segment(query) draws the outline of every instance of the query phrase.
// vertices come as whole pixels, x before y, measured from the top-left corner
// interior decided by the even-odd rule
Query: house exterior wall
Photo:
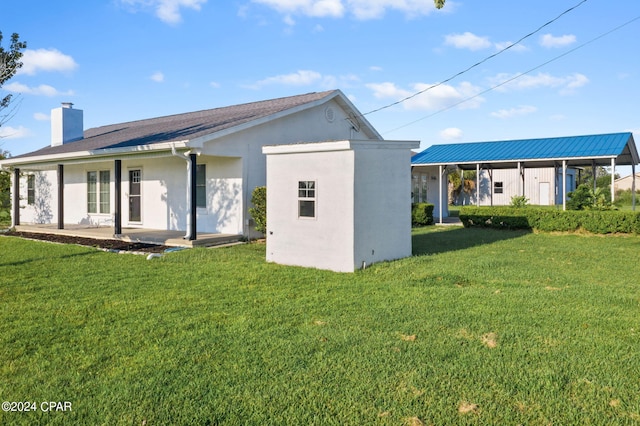
[[[19,184],[20,202],[20,218],[22,223],[47,224],[56,223],[58,219],[57,215],[58,211],[57,194],[57,174],[55,171],[43,170],[22,173]],[[33,204],[28,204],[28,176],[33,174],[35,183],[35,199]],[[13,181],[14,178],[12,173],[11,180],[11,199],[13,204],[14,197],[13,190],[14,186]],[[13,207],[11,210],[13,216]]]
[[[318,151],[299,152],[304,146],[279,147],[264,147],[267,155],[267,261],[286,264],[349,272],[379,261],[397,259],[411,255],[410,180],[410,149],[417,147],[420,143],[399,142],[400,146],[393,147],[393,142],[377,141],[341,141],[321,143]],[[315,214],[313,218],[299,216],[298,206],[299,198],[298,186],[301,181],[315,182]]]
[[[266,260],[270,262],[346,272],[352,272],[354,268],[354,188],[354,151],[338,151],[309,154],[305,153],[267,156],[267,247]],[[316,181],[316,218],[298,218],[298,185],[299,181]]]
[[[262,235],[253,231],[253,222],[249,213],[251,195],[254,188],[266,185],[266,161],[265,156],[262,152],[262,147],[268,145],[282,145],[324,141],[331,140],[343,140],[352,138],[367,139],[363,132],[356,132],[347,120],[348,116],[337,101],[333,100],[325,104],[261,124],[236,133],[214,139],[210,142],[204,141],[202,151],[203,155],[242,158],[243,165],[242,186],[242,213],[244,228],[244,234],[254,238]],[[333,113],[331,122],[327,117],[329,108]]]
[[[411,182],[410,151],[399,149],[369,149],[365,146],[357,146],[354,150],[355,157],[354,194],[354,211],[355,217],[353,234],[355,235],[354,258],[353,266],[357,269],[376,262],[407,257],[412,255],[411,232]]]
[[[629,175],[615,180],[614,185],[615,191],[619,191],[630,190],[632,189],[633,179],[633,175]],[[636,173],[636,190],[640,189],[640,173]]]

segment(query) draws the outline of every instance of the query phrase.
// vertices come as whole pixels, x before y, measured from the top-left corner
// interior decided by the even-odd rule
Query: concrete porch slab
[[[139,228],[123,228],[120,235],[113,235],[113,227],[101,227],[73,224],[65,224],[65,229],[58,229],[57,224],[31,224],[16,226],[16,231],[24,232],[41,233],[99,239],[115,239],[130,242],[134,242],[154,244],[178,247],[205,247],[229,244],[238,242],[242,240],[242,235],[203,233],[197,233],[197,239],[190,241],[183,238],[185,231],[174,231],[158,230]]]

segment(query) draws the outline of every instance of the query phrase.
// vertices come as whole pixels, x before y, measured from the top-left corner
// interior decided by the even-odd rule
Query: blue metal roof
[[[434,145],[413,156],[411,165],[477,164],[505,163],[522,161],[551,164],[555,161],[567,160],[573,165],[585,165],[596,159],[607,159],[616,158],[616,163],[620,165],[630,165],[639,163],[638,154],[631,132],[620,133],[564,137],[487,142]]]

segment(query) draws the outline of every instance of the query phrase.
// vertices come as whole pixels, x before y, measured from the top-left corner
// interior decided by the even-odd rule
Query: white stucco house
[[[332,90],[168,116],[103,126],[84,130],[82,111],[67,103],[52,111],[52,135],[50,143],[42,149],[1,161],[0,166],[12,170],[13,225],[51,223],[62,229],[69,224],[82,224],[113,227],[113,235],[119,235],[123,228],[141,228],[155,230],[184,230],[186,239],[196,239],[198,232],[231,234],[249,236],[254,233],[248,209],[253,188],[266,184],[266,162],[262,146],[343,140],[382,141],[380,135],[340,90]]]

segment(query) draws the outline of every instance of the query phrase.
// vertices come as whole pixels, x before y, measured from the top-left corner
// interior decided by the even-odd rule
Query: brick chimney
[[[59,146],[66,143],[76,141],[83,138],[83,111],[78,109],[73,109],[73,104],[69,102],[63,102],[59,108],[52,109],[51,114],[51,146]]]

